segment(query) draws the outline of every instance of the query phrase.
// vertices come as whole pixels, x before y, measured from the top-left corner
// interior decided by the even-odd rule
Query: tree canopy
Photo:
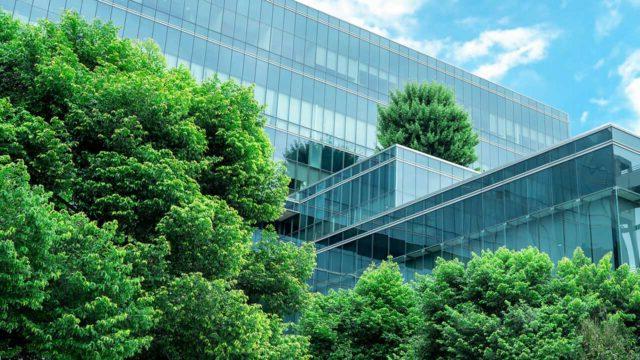
[[[330,291],[327,296],[315,295],[311,305],[303,311],[299,326],[300,333],[309,336],[312,356],[322,359],[365,359],[386,358],[433,359],[640,359],[638,335],[640,322],[640,275],[625,265],[613,270],[610,255],[595,264],[578,248],[571,259],[564,258],[555,266],[547,255],[534,248],[517,251],[501,248],[495,251],[484,251],[465,264],[457,260],[439,259],[431,274],[420,276],[415,283],[403,283],[398,265],[390,261],[368,269],[358,281],[353,290]]]
[[[328,295],[316,295],[311,304],[303,312],[298,326],[300,333],[310,337],[312,354],[319,359],[384,359],[404,356],[409,348],[411,337],[418,322],[417,301],[416,294],[410,286],[404,283],[397,262],[385,261],[378,266],[372,265],[364,272],[354,288],[349,290],[330,291]]]
[[[454,93],[443,85],[436,83],[408,83],[404,89],[391,92],[389,105],[383,106],[378,106],[378,141],[384,147],[399,144],[465,166],[469,165],[476,161],[475,147],[479,142],[477,134],[473,131],[469,115],[460,105],[456,104]]]
[[[97,22],[88,23],[70,12],[57,24],[45,21],[29,26],[0,13],[0,154],[2,158],[0,240],[0,329],[1,357],[28,357],[35,354],[48,358],[190,357],[259,358],[307,357],[307,338],[287,333],[282,316],[284,306],[300,306],[308,291],[306,282],[316,261],[312,247],[296,248],[278,241],[265,247],[251,245],[254,226],[276,220],[282,211],[289,181],[283,165],[273,161],[273,149],[264,130],[263,107],[254,100],[253,88],[213,78],[197,83],[185,67],[168,69],[156,44],[117,38],[117,28]],[[254,277],[246,275],[282,266],[279,273]],[[281,284],[282,290],[270,292],[264,288],[269,283]]]
[[[307,243],[299,247],[292,243],[283,243],[272,228],[268,228],[261,232],[261,237],[253,245],[253,250],[247,255],[247,263],[242,269],[238,277],[238,287],[244,290],[251,302],[262,305],[264,310],[281,316],[294,315],[301,311],[309,301],[309,295],[307,282],[311,277],[316,264],[314,248],[313,243]]]
[[[601,330],[586,329],[580,325],[586,322],[621,322],[627,326],[622,332],[632,331],[637,328],[640,312],[636,305],[640,291],[640,276],[625,265],[613,270],[610,255],[593,264],[579,248],[571,259],[562,259],[555,268],[549,257],[535,248],[513,251],[502,248],[494,252],[483,252],[481,256],[474,256],[465,267],[460,261],[438,261],[432,276],[423,277],[416,286],[423,320],[417,335],[416,358],[431,359],[435,358],[534,359],[567,359],[582,358],[580,354],[597,352],[596,348],[585,341],[585,330],[597,333]],[[638,357],[635,346],[631,346],[622,339],[625,351],[630,358]]]
[[[152,306],[152,299],[143,292],[139,278],[131,277],[131,266],[126,262],[124,250],[114,244],[121,242],[114,223],[106,223],[101,227],[81,214],[70,214],[65,211],[56,211],[49,201],[50,195],[41,186],[31,187],[25,165],[20,162],[0,165],[0,271],[0,357],[69,358],[122,358],[131,356],[148,347],[152,339],[149,332],[159,316]]]

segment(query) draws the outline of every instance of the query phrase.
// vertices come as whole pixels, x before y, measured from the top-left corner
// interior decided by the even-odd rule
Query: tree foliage
[[[165,319],[161,324],[158,332],[156,345],[160,354],[169,358],[259,359],[306,359],[307,338],[299,336],[284,336],[279,320],[264,313],[257,305],[248,305],[245,295],[240,291],[231,289],[226,281],[220,280],[209,281],[196,273],[177,277],[157,294],[157,304],[164,314]]]
[[[383,147],[399,144],[461,165],[466,166],[476,161],[475,147],[478,143],[478,135],[473,131],[468,113],[460,106],[456,104],[454,93],[443,85],[435,83],[426,83],[420,84],[408,83],[404,89],[395,91],[390,94],[390,101],[388,106],[378,106],[378,140]]]
[[[15,25],[15,21],[4,15],[0,19],[4,31],[0,52],[0,96],[7,98],[16,109],[8,115],[18,127],[4,145],[12,149],[12,157],[28,160],[32,182],[45,185],[75,204],[77,209],[97,218],[118,220],[123,231],[136,235],[137,239],[153,236],[156,224],[172,206],[190,203],[199,195],[218,196],[234,208],[249,223],[275,220],[281,212],[288,182],[282,165],[270,160],[273,150],[263,129],[265,120],[261,113],[262,107],[254,100],[252,89],[213,78],[198,84],[185,68],[167,69],[160,53],[153,43],[136,44],[117,38],[115,29],[106,25],[89,25],[76,16],[66,16],[60,24],[43,23],[37,27]],[[21,125],[20,117],[26,111],[41,118],[39,125]],[[43,138],[29,139],[21,138],[28,126],[43,133]],[[45,144],[27,143],[48,141],[45,136],[53,138]]]
[[[31,188],[25,166],[18,164],[0,165],[0,272],[0,357],[89,358],[120,358],[130,356],[149,346],[151,338],[148,333],[157,317],[150,298],[143,293],[139,279],[131,277],[131,266],[125,262],[125,252],[114,244],[118,242],[115,224],[107,223],[101,228],[81,214],[71,215],[67,212],[54,210],[48,195],[41,186]]]
[[[584,342],[584,335],[594,331],[581,329],[581,324],[588,320],[605,321],[613,316],[623,321],[630,331],[637,329],[639,310],[637,303],[640,292],[640,276],[624,265],[613,271],[609,255],[594,265],[580,249],[576,251],[572,259],[561,260],[555,269],[549,256],[531,247],[518,252],[502,248],[494,252],[487,251],[473,257],[466,266],[458,261],[438,261],[432,276],[423,277],[417,285],[422,321],[416,336],[415,358],[442,359],[448,358],[521,359],[577,359],[581,353],[598,354],[601,348]]]
[[[420,276],[414,284],[403,283],[397,264],[384,261],[379,268],[371,267],[361,277],[353,290],[330,291],[328,295],[315,295],[310,306],[303,311],[298,331],[310,338],[311,353],[319,359],[360,359],[381,358],[438,359],[638,359],[640,312],[640,275],[625,265],[613,270],[609,254],[595,264],[578,248],[571,259],[564,258],[555,266],[547,255],[534,248],[517,251],[501,248],[495,251],[484,251],[465,264],[457,260],[438,259],[431,274]]]
[[[582,348],[578,358],[592,360],[604,359],[619,360],[627,359],[634,360],[640,359],[640,354],[635,336],[629,327],[625,326],[624,322],[617,316],[610,316],[602,321],[595,320],[590,319],[583,321],[579,329],[579,333],[582,338]]]
[[[372,266],[367,269],[352,290],[331,291],[327,296],[318,295],[314,298],[311,305],[303,311],[299,326],[300,333],[310,337],[312,354],[318,359],[383,359],[402,356],[407,352],[414,329],[418,322],[418,316],[416,298],[413,289],[404,283],[398,265],[392,261],[383,261],[379,267]]]
[[[173,273],[178,275],[182,273],[195,272],[201,273],[208,278],[217,278],[232,279],[237,277],[244,262],[239,260],[244,259],[248,254],[250,243],[250,234],[239,215],[224,202],[218,199],[202,197],[183,207],[174,206],[162,219],[158,225],[159,233],[167,239],[172,246],[171,254],[167,258]]]
[[[6,210],[1,218],[0,301],[0,357],[91,358],[158,357],[183,358],[193,356],[265,358],[305,358],[307,350],[306,338],[287,334],[282,318],[265,312],[260,305],[250,305],[244,289],[270,312],[281,313],[284,306],[298,307],[308,291],[305,285],[314,253],[277,242],[251,249],[251,227],[278,219],[283,207],[289,181],[282,164],[272,161],[273,149],[264,130],[265,118],[251,88],[215,77],[198,84],[185,68],[168,69],[156,44],[119,39],[115,27],[97,22],[90,24],[74,14],[66,14],[57,25],[47,21],[28,26],[0,13],[0,156],[9,172],[0,189]],[[271,278],[246,276],[259,273],[258,269],[277,269],[280,289],[265,289]]]
[[[247,263],[242,269],[238,279],[238,287],[244,290],[252,303],[261,304],[265,311],[283,316],[295,314],[302,310],[309,299],[307,280],[311,277],[316,264],[314,247],[313,243],[307,243],[299,247],[292,243],[283,243],[272,229],[264,229],[259,240],[253,244],[253,248],[247,259]]]

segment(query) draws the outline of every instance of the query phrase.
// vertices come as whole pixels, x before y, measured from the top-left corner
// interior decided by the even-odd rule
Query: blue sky
[[[415,48],[567,112],[570,118],[572,134],[577,134],[611,121],[640,134],[640,0],[583,0],[529,1],[501,0],[497,1],[469,0],[446,1],[426,0],[299,0],[309,5]]]

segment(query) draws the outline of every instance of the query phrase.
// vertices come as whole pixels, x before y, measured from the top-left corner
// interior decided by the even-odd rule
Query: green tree
[[[213,77],[199,84],[184,67],[169,70],[156,44],[120,39],[114,26],[83,21],[77,14],[66,14],[57,25],[46,20],[35,25],[22,24],[5,14],[0,14],[0,151],[4,163],[24,163],[31,185],[51,193],[52,210],[68,215],[52,218],[51,234],[43,234],[42,245],[31,253],[37,261],[48,247],[56,256],[55,267],[42,266],[33,271],[23,260],[28,247],[15,247],[14,228],[29,224],[18,215],[5,236],[14,244],[3,243],[7,267],[0,268],[0,277],[12,285],[0,301],[2,306],[23,306],[43,314],[36,324],[25,326],[19,310],[2,312],[2,331],[11,332],[11,352],[3,355],[22,356],[24,344],[41,357],[129,357],[152,345],[143,357],[181,357],[189,353],[217,355],[215,351],[235,348],[234,339],[255,339],[250,351],[258,357],[277,358],[282,354],[305,357],[306,339],[288,334],[281,318],[263,312],[260,306],[250,306],[238,286],[238,279],[248,261],[265,261],[265,269],[274,266],[272,257],[251,253],[251,227],[277,219],[282,211],[289,179],[282,164],[272,161],[273,149],[263,128],[266,120],[251,88]],[[270,251],[286,261],[291,273],[283,285],[288,291],[257,295],[261,288],[244,278],[243,286],[256,289],[257,302],[268,304],[298,304],[307,290],[302,285],[309,275],[306,262],[290,262],[288,253],[304,254],[274,243]],[[177,322],[194,328],[179,329],[186,333],[207,336],[209,319],[215,319],[217,312],[232,314],[236,311],[249,314],[225,324],[225,336],[201,342],[176,335],[160,338]],[[201,323],[167,304],[179,305],[180,296],[198,306]],[[197,298],[208,288],[217,293],[204,302]],[[60,281],[60,291],[48,291],[47,285]],[[229,302],[216,303],[223,294],[230,296]],[[63,239],[72,251],[57,243]],[[255,326],[247,328],[245,318]],[[157,313],[150,304],[164,311]]]
[[[0,166],[0,282],[0,357],[37,358],[122,358],[130,356],[149,346],[151,339],[148,332],[157,317],[150,298],[143,293],[139,279],[131,277],[131,266],[125,262],[125,252],[114,244],[121,241],[117,239],[115,223],[107,223],[101,228],[82,215],[56,211],[40,185],[32,189],[28,184],[29,178],[23,165],[9,164]]]
[[[174,206],[160,222],[158,226],[159,233],[167,239],[172,247],[171,253],[167,258],[173,273],[177,275],[190,272],[198,272],[208,278],[214,278],[231,279],[237,277],[247,255],[251,242],[250,234],[239,215],[224,202],[218,199],[202,197],[183,207]]]
[[[311,277],[316,264],[315,253],[315,246],[311,243],[307,243],[301,246],[281,241],[273,229],[268,228],[263,230],[260,238],[254,243],[252,251],[248,255],[246,264],[242,269],[238,281],[238,287],[242,289],[249,298],[252,303],[261,304],[265,311],[283,316],[296,314],[303,309],[309,299],[307,280]]]
[[[382,262],[379,267],[372,266],[367,269],[352,290],[331,291],[327,296],[316,295],[311,305],[303,311],[299,324],[300,333],[310,337],[312,354],[318,359],[383,359],[403,356],[409,348],[410,341],[418,321],[415,292],[408,284],[404,284],[397,263],[390,260]]]
[[[390,94],[390,103],[386,106],[378,106],[378,140],[383,147],[399,144],[467,167],[476,160],[475,147],[479,142],[477,134],[473,131],[468,113],[460,106],[456,104],[454,93],[444,86],[436,83],[425,83],[421,84],[409,83],[404,89],[395,91]]]
[[[417,289],[421,311],[421,319],[412,354],[414,358],[433,359],[459,358],[464,359],[578,359],[580,354],[597,354],[601,349],[597,344],[591,345],[584,342],[583,337],[589,334],[589,330],[581,329],[581,324],[588,320],[603,321],[613,316],[625,322],[626,333],[637,329],[638,310],[637,305],[640,292],[639,276],[625,265],[613,270],[610,257],[603,258],[598,264],[594,264],[578,249],[571,260],[562,259],[555,269],[549,257],[535,248],[513,251],[502,248],[494,252],[486,251],[473,257],[466,266],[457,260],[446,261],[439,258],[431,276],[422,277],[418,282]]]
[[[16,134],[4,145],[12,148],[11,159],[24,159],[29,166],[32,182],[43,185],[91,217],[101,220],[118,220],[122,231],[142,241],[156,236],[156,225],[172,206],[190,204],[200,194],[218,197],[237,210],[247,223],[268,222],[276,219],[282,210],[288,182],[283,165],[272,161],[273,149],[264,130],[265,118],[261,114],[262,107],[254,99],[252,89],[213,78],[198,84],[184,68],[168,69],[157,47],[151,43],[139,44],[117,38],[117,31],[109,25],[88,24],[75,15],[64,16],[60,24],[44,22],[36,27],[22,25],[2,14],[0,24],[3,29],[0,51],[0,97],[6,97],[16,110],[10,115],[18,124],[24,111],[41,118],[44,123],[24,126],[38,126],[60,144],[29,146],[28,141],[45,141],[20,137],[26,130],[16,129]]]
[[[261,311],[258,305],[248,305],[245,295],[240,291],[231,289],[227,282],[221,279],[210,281],[195,273],[175,278],[166,288],[162,288],[158,293],[156,302],[166,318],[160,325],[155,345],[157,353],[168,358],[180,358],[253,359],[307,359],[306,350],[309,341],[304,337],[292,335],[286,340],[282,334],[283,329],[280,321]]]

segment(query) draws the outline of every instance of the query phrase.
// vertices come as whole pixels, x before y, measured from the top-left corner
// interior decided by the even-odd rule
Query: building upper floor
[[[377,147],[376,126],[377,106],[387,104],[389,92],[402,88],[408,82],[439,82],[454,90],[458,102],[468,110],[481,141],[477,148],[479,161],[471,167],[490,169],[556,143],[568,137],[569,129],[567,114],[551,107],[415,50],[294,1],[245,0],[0,0],[0,8],[23,20],[33,22],[44,17],[56,21],[64,10],[76,11],[89,20],[111,21],[119,27],[122,36],[134,39],[152,39],[160,46],[170,66],[186,66],[198,80],[215,75],[255,85],[256,98],[266,106],[267,126],[273,130],[334,148],[357,157],[372,155]],[[276,148],[282,158],[285,149]]]

